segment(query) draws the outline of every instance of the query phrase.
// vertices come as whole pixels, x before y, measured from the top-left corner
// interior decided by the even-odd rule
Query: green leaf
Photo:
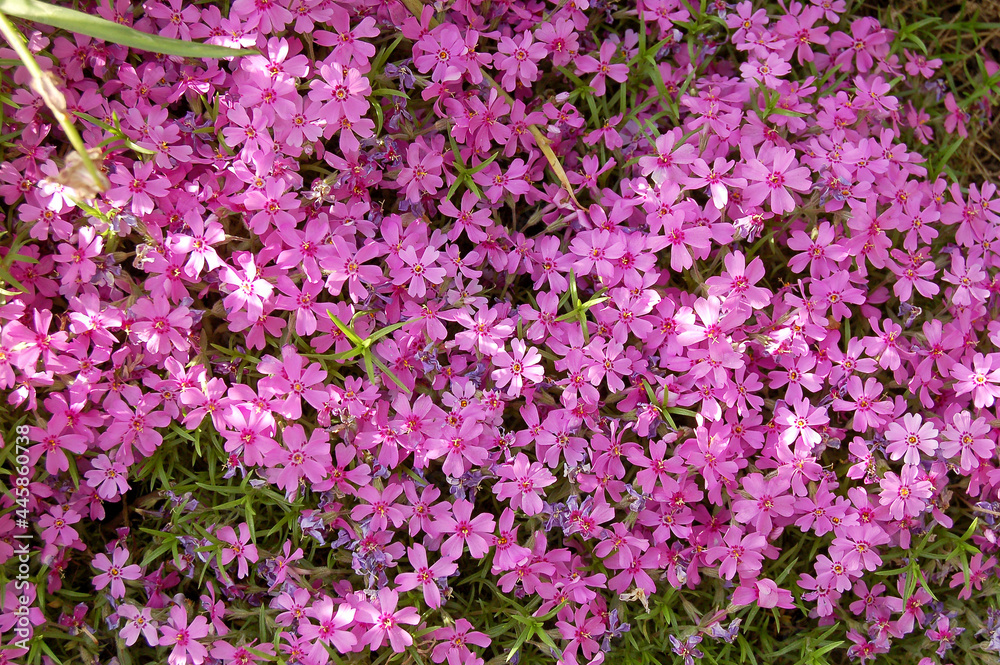
[[[109,42],[151,52],[195,58],[221,58],[260,53],[255,50],[237,49],[221,46],[180,40],[144,33],[128,26],[121,25],[97,16],[36,0],[0,0],[0,12]]]

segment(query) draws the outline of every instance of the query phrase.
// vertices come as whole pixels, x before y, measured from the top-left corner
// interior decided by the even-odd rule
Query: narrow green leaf
[[[220,58],[256,54],[257,50],[237,49],[215,45],[180,40],[144,33],[128,26],[121,25],[97,16],[36,0],[0,0],[0,12],[102,40],[109,43],[119,44],[146,51],[195,58]]]

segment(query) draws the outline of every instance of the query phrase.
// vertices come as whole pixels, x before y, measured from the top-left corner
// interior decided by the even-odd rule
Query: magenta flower
[[[759,473],[750,473],[743,478],[742,485],[749,498],[740,498],[733,502],[734,517],[743,524],[753,524],[757,531],[765,534],[771,531],[774,517],[787,518],[794,514],[795,498],[787,493],[790,486],[789,480],[781,475],[768,479]]]
[[[618,47],[614,42],[607,40],[602,43],[599,52],[599,59],[586,55],[578,57],[575,62],[578,71],[584,73],[594,73],[595,75],[590,84],[596,95],[601,96],[605,95],[606,89],[606,79],[610,78],[620,83],[624,82],[628,79],[629,69],[627,63],[612,64],[611,61],[614,57]]]
[[[282,435],[283,448],[280,460],[268,474],[268,479],[294,498],[299,484],[306,480],[315,485],[327,477],[329,468],[332,463],[328,433],[323,428],[315,427],[307,441],[304,429],[301,425],[296,424],[284,428]]]
[[[886,416],[892,413],[893,407],[891,402],[879,399],[882,394],[882,386],[875,378],[870,377],[862,384],[861,377],[851,376],[847,383],[847,391],[852,399],[834,399],[833,406],[835,411],[854,411],[852,426],[855,431],[864,432],[870,427],[880,427],[884,422]]]
[[[968,368],[966,364],[955,364],[951,369],[951,374],[956,380],[954,387],[957,395],[972,393],[974,403],[977,408],[983,408],[992,407],[995,401],[1000,395],[1000,354],[991,354],[987,356],[981,353],[976,353],[972,359],[972,369]]]
[[[921,514],[927,506],[926,500],[930,498],[933,492],[932,484],[926,480],[918,480],[920,473],[919,467],[912,465],[904,465],[899,475],[890,471],[886,472],[885,477],[879,482],[882,490],[879,496],[880,504],[888,508],[890,516],[894,519],[903,519],[907,517],[915,517]]]
[[[468,645],[473,645],[484,648],[491,644],[491,639],[484,633],[472,630],[473,626],[467,619],[460,618],[455,621],[454,625],[440,628],[433,632],[432,637],[437,643],[430,655],[434,663],[443,663],[446,659],[449,665],[465,665],[471,662],[472,653]]]
[[[543,502],[538,491],[554,483],[557,479],[539,462],[530,462],[527,456],[523,453],[518,453],[513,462],[501,465],[497,469],[498,478],[505,479],[493,486],[498,499],[510,499],[510,507],[515,510],[522,509],[527,516],[537,515],[543,508]]]
[[[168,624],[161,627],[160,646],[173,646],[168,658],[170,665],[200,665],[205,661],[208,651],[206,647],[198,641],[208,635],[210,630],[207,619],[203,616],[196,616],[189,625],[186,609],[180,605],[172,605],[170,609]]]
[[[360,520],[370,515],[369,527],[375,531],[387,529],[390,520],[395,527],[402,525],[406,518],[406,514],[400,506],[396,504],[397,497],[403,493],[403,487],[397,484],[390,484],[381,491],[371,486],[366,486],[357,491],[357,497],[367,503],[362,503],[355,506],[351,513],[352,520]]]
[[[189,308],[171,304],[166,295],[156,294],[153,299],[143,298],[132,307],[132,316],[136,319],[131,328],[133,334],[153,353],[169,354],[175,349],[183,351],[189,347],[187,336],[194,322]]]
[[[103,499],[113,501],[128,491],[129,487],[127,480],[128,473],[126,465],[113,461],[106,455],[102,454],[92,460],[92,469],[84,474],[87,484],[97,490],[97,494]]]
[[[543,379],[544,371],[540,365],[541,355],[537,348],[527,346],[524,342],[514,338],[511,342],[512,352],[501,350],[492,358],[492,362],[496,368],[491,374],[498,389],[507,386],[507,394],[513,397],[520,395],[526,381],[535,385]]]
[[[446,578],[456,573],[458,568],[454,560],[447,558],[440,559],[432,565],[428,565],[426,548],[422,545],[416,544],[407,550],[408,560],[414,571],[410,573],[401,573],[394,579],[399,591],[403,592],[420,587],[423,593],[425,601],[430,608],[435,609],[441,607],[441,595],[437,580]]]
[[[335,603],[333,599],[324,595],[321,599],[313,603],[304,611],[305,615],[315,620],[317,623],[301,622],[298,627],[299,634],[306,639],[332,645],[341,653],[349,653],[358,642],[357,637],[350,631],[359,610],[347,603]]]
[[[239,535],[228,525],[217,530],[216,536],[220,541],[229,546],[222,549],[221,562],[225,565],[236,559],[238,563],[238,577],[242,579],[249,573],[248,562],[257,562],[259,558],[256,546],[250,542],[250,533],[248,524],[244,522],[238,525]]]
[[[415,608],[408,607],[397,610],[398,596],[396,591],[384,587],[378,591],[377,604],[365,601],[357,606],[357,619],[373,626],[359,638],[359,646],[369,646],[372,652],[382,647],[387,636],[394,652],[402,652],[414,642],[412,637],[400,624],[416,625],[421,619]]]
[[[48,543],[63,546],[73,546],[79,539],[79,535],[73,525],[79,523],[83,517],[74,509],[65,509],[61,506],[55,505],[47,513],[41,516],[38,521],[38,525],[42,528],[42,537]]]
[[[442,534],[450,534],[443,544],[441,550],[444,556],[456,560],[460,557],[466,544],[473,558],[480,559],[489,551],[490,543],[486,536],[492,535],[496,524],[492,516],[486,513],[481,513],[473,518],[474,503],[464,500],[456,500],[452,506],[453,516],[444,515],[439,518],[438,525]]]
[[[97,576],[92,580],[97,591],[103,589],[110,584],[111,588],[111,597],[116,598],[123,598],[126,592],[124,580],[138,580],[142,575],[142,568],[137,564],[125,565],[129,557],[129,553],[127,549],[116,547],[110,560],[105,554],[100,553],[95,556],[92,565],[103,573]]]
[[[750,585],[742,585],[734,591],[732,601],[736,606],[755,605],[765,609],[775,608],[794,609],[794,600],[790,591],[779,588],[774,581],[766,578],[754,580]]]
[[[121,628],[119,635],[125,642],[128,647],[134,645],[140,634],[150,646],[157,646],[159,634],[157,629],[158,623],[152,619],[150,607],[146,607],[141,610],[130,604],[121,604],[117,610],[118,616],[125,619],[125,625]]]
[[[812,183],[809,177],[810,171],[807,167],[799,167],[794,151],[778,147],[770,147],[764,146],[755,157],[749,152],[741,173],[750,183],[744,191],[744,204],[749,205],[758,205],[769,200],[770,209],[776,214],[784,214],[793,211],[796,204],[789,190],[806,192],[811,189]]]
[[[902,416],[902,424],[898,421],[891,422],[886,429],[885,436],[888,442],[886,452],[892,460],[901,460],[908,465],[917,465],[921,458],[921,453],[929,457],[933,456],[938,447],[938,431],[931,422],[922,422],[921,415],[908,413]]]
[[[494,60],[494,66],[503,73],[501,81],[504,89],[509,92],[514,91],[517,85],[530,86],[534,83],[538,75],[537,63],[548,54],[548,47],[543,43],[534,43],[532,31],[526,31],[521,34],[519,41],[507,36],[501,37],[497,47],[498,55]]]
[[[260,317],[263,313],[263,302],[270,298],[273,292],[273,286],[264,279],[260,278],[258,268],[255,263],[253,255],[244,252],[237,259],[238,263],[242,266],[243,270],[239,272],[227,266],[220,276],[222,282],[232,289],[223,302],[226,308],[231,311],[245,309],[250,318]]]
[[[106,198],[114,205],[123,208],[128,205],[131,212],[137,215],[146,215],[153,212],[156,204],[154,198],[165,197],[169,191],[169,181],[163,176],[152,177],[155,166],[153,162],[142,163],[137,161],[133,163],[131,172],[126,168],[120,167],[108,176],[111,183],[119,186],[110,188],[105,194]]]

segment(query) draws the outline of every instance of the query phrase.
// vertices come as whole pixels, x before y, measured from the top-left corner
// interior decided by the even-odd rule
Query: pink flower
[[[855,431],[864,432],[870,427],[879,427],[884,423],[885,417],[892,413],[893,407],[890,401],[880,399],[882,392],[882,386],[875,378],[870,377],[862,384],[861,378],[856,376],[850,376],[847,383],[847,391],[853,400],[841,399],[834,399],[833,406],[835,411],[854,411],[852,426]]]
[[[88,486],[95,488],[102,499],[113,501],[128,491],[129,487],[127,480],[128,472],[126,466],[119,462],[113,462],[107,455],[101,454],[92,460],[92,469],[84,474]]]
[[[794,514],[795,498],[786,493],[791,485],[786,477],[778,476],[766,480],[761,473],[750,473],[743,478],[742,486],[750,498],[741,498],[733,502],[733,510],[736,520],[744,524],[753,524],[757,531],[766,534],[771,531],[773,525],[772,516],[787,518]]]
[[[368,645],[373,652],[382,647],[387,636],[394,652],[400,653],[413,643],[413,638],[400,624],[416,625],[421,619],[415,608],[409,607],[397,610],[398,596],[396,591],[383,587],[378,591],[377,604],[362,601],[357,608],[357,619],[366,623],[373,624],[358,641],[360,646]]]
[[[410,573],[402,573],[396,576],[395,583],[401,593],[419,587],[423,592],[425,601],[430,608],[435,609],[441,607],[441,594],[436,580],[446,578],[456,573],[457,565],[451,558],[441,558],[432,565],[428,565],[426,548],[420,544],[416,544],[407,550],[409,564],[413,567],[414,571]]]
[[[203,616],[197,616],[188,625],[187,611],[182,605],[171,605],[168,625],[161,627],[162,636],[159,641],[159,646],[173,646],[169,658],[170,665],[201,665],[205,660],[209,650],[197,640],[205,637],[210,633],[207,619]]]
[[[918,414],[905,413],[902,418],[902,425],[897,421],[890,423],[886,429],[885,436],[888,442],[886,451],[892,461],[903,459],[905,464],[914,465],[919,463],[922,453],[930,458],[934,455],[938,447],[937,437],[938,431],[931,422],[922,423],[922,417]]]
[[[793,412],[784,407],[779,407],[775,413],[775,420],[786,427],[781,436],[782,442],[790,446],[795,444],[800,438],[809,450],[821,443],[821,437],[817,429],[830,422],[825,409],[818,407],[813,407],[807,400],[801,400],[795,403]]]
[[[761,551],[767,543],[765,536],[758,533],[752,533],[745,535],[743,530],[738,526],[728,528],[723,539],[723,544],[708,548],[705,553],[706,562],[710,564],[716,561],[721,561],[719,568],[719,575],[725,579],[731,580],[739,571],[741,578],[753,579],[761,568],[761,564],[764,558]]]
[[[229,546],[222,549],[221,562],[225,565],[236,559],[238,563],[238,577],[243,578],[249,573],[248,562],[257,562],[259,558],[256,546],[250,542],[250,533],[248,524],[244,522],[238,525],[239,532],[238,536],[232,527],[227,526],[223,527],[216,532],[217,538]]]
[[[494,66],[503,72],[501,81],[504,89],[509,92],[514,91],[518,83],[524,86],[531,86],[535,81],[538,75],[537,63],[548,54],[548,47],[542,43],[533,43],[533,33],[529,30],[522,33],[519,40],[505,36],[500,39],[497,49],[498,54],[494,61]]]
[[[526,381],[535,384],[539,383],[544,375],[544,369],[540,366],[541,354],[536,348],[528,346],[518,338],[511,340],[512,353],[502,350],[492,358],[492,362],[496,368],[491,375],[499,389],[507,385],[507,393],[512,397],[519,396]]]
[[[749,206],[758,205],[769,199],[771,211],[780,215],[794,210],[796,204],[788,190],[807,192],[811,189],[812,183],[809,177],[810,171],[807,167],[798,167],[794,151],[779,147],[764,146],[755,157],[749,149],[745,155],[746,161],[741,173],[750,183],[744,191],[744,203]]]
[[[740,65],[741,73],[746,80],[761,84],[770,89],[777,89],[781,82],[779,78],[791,72],[791,65],[777,54],[770,52],[763,61],[755,58]]]
[[[138,580],[142,575],[142,568],[138,565],[125,565],[129,557],[128,549],[117,547],[113,551],[111,560],[104,554],[100,553],[95,556],[92,565],[103,573],[94,577],[93,582],[95,587],[98,591],[111,584],[111,597],[116,598],[123,598],[126,592],[124,580]]]
[[[153,212],[156,204],[153,197],[165,197],[169,191],[169,182],[166,177],[159,176],[155,178],[151,177],[155,166],[153,162],[142,163],[137,161],[133,163],[133,172],[121,166],[109,175],[110,182],[119,185],[108,190],[105,194],[106,198],[114,205],[124,208],[128,203],[132,213],[142,216]]]
[[[131,328],[136,338],[145,343],[150,352],[168,354],[174,350],[185,351],[189,346],[187,336],[193,326],[193,318],[188,307],[171,304],[167,297],[161,293],[156,293],[152,299],[146,298],[140,299],[132,308],[132,315],[136,319]]]
[[[150,646],[157,646],[158,637],[157,622],[153,621],[150,608],[146,607],[141,610],[130,604],[121,604],[117,610],[117,615],[127,621],[118,634],[125,642],[127,646],[133,646],[141,634]]]
[[[305,480],[315,484],[327,477],[327,470],[332,463],[329,440],[329,435],[325,429],[316,426],[307,441],[302,425],[296,424],[284,428],[282,435],[283,448],[280,460],[268,474],[268,479],[294,498],[300,484]]]
[[[941,455],[946,459],[959,458],[958,464],[962,470],[967,472],[979,467],[982,461],[990,459],[996,454],[995,443],[989,436],[992,430],[985,418],[979,417],[973,421],[971,415],[966,411],[961,411],[954,416],[951,424],[946,425],[943,434],[943,440],[940,445]]]
[[[440,628],[433,632],[432,637],[436,644],[431,654],[432,662],[441,663],[447,660],[448,665],[468,665],[474,662],[471,651],[467,645],[473,645],[484,648],[491,644],[491,640],[486,634],[472,630],[473,626],[469,621],[463,618],[458,618],[453,625]]]
[[[273,292],[273,286],[260,276],[252,254],[244,253],[237,258],[237,262],[242,266],[243,270],[239,272],[229,267],[224,268],[221,275],[221,282],[231,288],[229,295],[224,298],[223,303],[228,310],[233,311],[245,308],[249,317],[255,319],[263,314],[263,302],[270,298]]]
[[[56,505],[38,519],[38,524],[42,529],[42,537],[48,543],[63,546],[73,546],[79,539],[79,535],[72,525],[80,522],[82,516],[76,511],[72,509],[66,509],[61,506]]]
[[[620,83],[624,82],[628,79],[629,71],[628,65],[623,63],[610,64],[618,48],[616,43],[606,39],[601,45],[599,52],[599,59],[586,55],[576,58],[576,66],[578,71],[584,73],[594,73],[595,75],[590,84],[596,95],[601,96],[605,95],[606,89],[606,78],[610,78]]]
[[[515,510],[521,508],[527,516],[539,514],[543,508],[543,502],[538,493],[541,489],[554,483],[556,479],[543,465],[537,462],[531,463],[525,453],[518,453],[513,462],[501,465],[497,470],[498,477],[505,480],[495,483],[494,490],[499,499],[510,499],[510,507]]]
[[[972,360],[972,370],[963,363],[954,365],[951,369],[951,374],[956,380],[954,387],[957,395],[961,395],[971,392],[976,408],[985,408],[992,407],[995,401],[1000,395],[1000,354],[990,354],[986,357],[981,353],[976,353]]]
[[[457,560],[462,554],[463,546],[467,544],[470,554],[477,559],[484,557],[489,550],[490,542],[486,536],[493,533],[496,523],[492,516],[487,513],[482,513],[473,518],[474,503],[466,500],[456,500],[452,507],[454,517],[445,515],[439,518],[438,522],[442,534],[451,534],[443,544],[441,550],[444,556]]]
[[[734,605],[740,606],[749,605],[755,605],[765,609],[777,608],[794,609],[794,600],[790,591],[778,588],[777,584],[772,580],[765,578],[754,580],[750,586],[742,585],[737,588],[733,595],[732,601]]]
[[[359,610],[347,603],[335,603],[333,599],[324,595],[321,599],[313,603],[305,610],[305,614],[318,623],[300,622],[298,628],[299,634],[306,639],[332,645],[341,653],[349,653],[358,642],[357,636],[350,632]]]
[[[919,467],[912,465],[904,465],[899,475],[889,471],[880,482],[881,489],[880,500],[881,505],[888,507],[890,516],[895,519],[903,519],[907,517],[915,517],[921,514],[927,506],[926,499],[930,498],[933,492],[933,485],[928,480],[918,480],[920,473]]]

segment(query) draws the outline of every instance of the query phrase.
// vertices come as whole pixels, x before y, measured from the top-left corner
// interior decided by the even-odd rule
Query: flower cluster
[[[949,183],[915,148],[954,132],[965,137],[996,108],[997,64],[980,58],[984,93],[960,104],[919,41],[866,18],[850,18],[841,0],[769,5],[681,2],[447,3],[234,0],[231,4],[93,2],[93,12],[144,31],[257,51],[221,61],[155,57],[59,31],[34,31],[29,42],[58,82],[88,146],[100,146],[110,188],[87,201],[68,183],[62,137],[33,87],[21,86],[3,98],[5,147],[0,192],[13,214],[3,263],[12,289],[0,302],[0,387],[32,430],[30,503],[0,496],[0,564],[15,565],[14,539],[31,529],[46,573],[28,589],[62,611],[60,629],[117,639],[171,665],[264,661],[324,665],[336,655],[376,651],[455,665],[476,665],[510,652],[569,665],[630,658],[648,638],[688,663],[747,639],[754,608],[779,610],[796,632],[839,630],[848,656],[863,663],[899,645],[939,663],[952,648],[1000,650],[1000,614],[976,617],[956,601],[987,603],[996,587],[1000,505],[1000,198],[993,183]],[[0,597],[0,629],[9,628],[22,593],[9,583]],[[7,61],[11,79],[24,84],[29,75]],[[14,640],[0,661],[28,653]]]

